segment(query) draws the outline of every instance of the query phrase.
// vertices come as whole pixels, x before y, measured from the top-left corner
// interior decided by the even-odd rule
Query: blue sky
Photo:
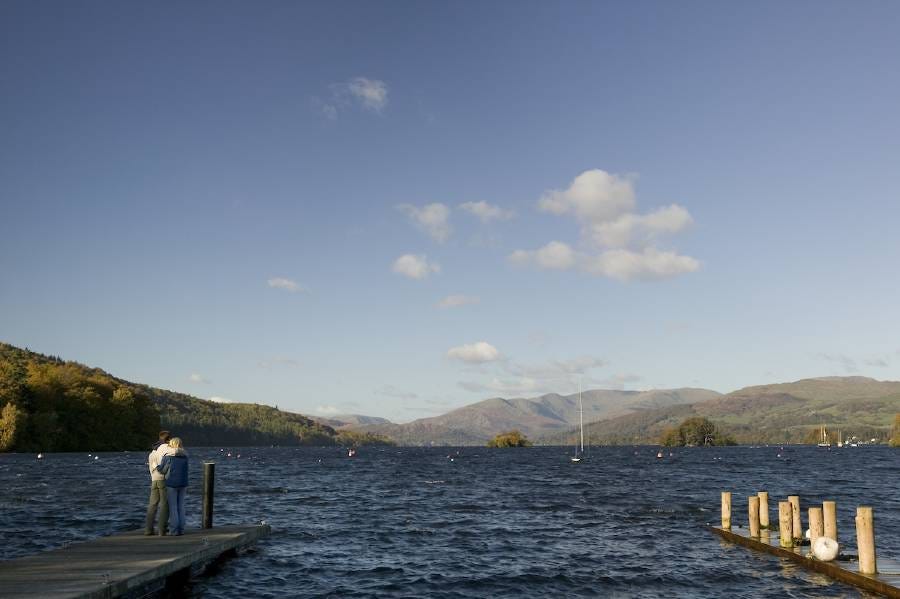
[[[882,379],[900,379],[897,267],[900,175],[900,4],[885,2],[438,3],[434,2],[84,3],[8,1],[0,10],[0,340],[106,369],[119,377],[202,396],[266,403],[309,414],[366,413],[402,421],[432,415],[490,396],[528,396],[586,386],[630,388],[701,386],[725,392],[745,385],[827,375],[859,374]]]

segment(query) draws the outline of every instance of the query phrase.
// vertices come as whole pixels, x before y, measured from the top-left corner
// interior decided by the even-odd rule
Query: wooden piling
[[[788,502],[790,503],[792,510],[792,539],[803,539],[804,533],[802,526],[800,512],[800,499],[798,495],[788,496]]]
[[[873,575],[877,572],[876,561],[872,507],[864,506],[857,507],[857,514],[855,519],[859,561],[859,573],[864,574]]]
[[[810,540],[811,546],[819,537],[824,535],[824,528],[823,511],[821,507],[810,507],[808,511],[810,534]]]
[[[211,462],[204,462],[203,496],[202,515],[202,528],[207,529],[212,528],[213,517],[214,497],[215,463]]]
[[[760,536],[759,507],[759,496],[750,496],[748,499],[748,513],[750,536],[755,538]]]
[[[763,529],[767,529],[770,527],[769,520],[768,492],[764,491],[758,492],[759,502],[759,517],[760,527]]]
[[[838,535],[836,513],[836,503],[833,501],[823,501],[824,536],[829,537],[839,543]]]
[[[792,526],[793,520],[792,505],[789,501],[778,502],[779,508],[779,519],[780,545],[783,547],[793,547]]]
[[[722,529],[731,530],[731,491],[722,491],[721,496],[722,525]]]

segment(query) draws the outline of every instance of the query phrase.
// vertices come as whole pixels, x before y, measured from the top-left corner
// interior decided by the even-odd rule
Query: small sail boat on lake
[[[584,450],[584,438],[583,415],[583,408],[581,384],[579,384],[579,400],[580,422],[580,450],[576,445],[574,455],[570,458],[572,462],[578,462],[582,461]]]
[[[825,425],[823,423],[821,431],[821,441],[817,445],[818,447],[825,448],[830,448],[831,444],[828,440],[826,429]]]

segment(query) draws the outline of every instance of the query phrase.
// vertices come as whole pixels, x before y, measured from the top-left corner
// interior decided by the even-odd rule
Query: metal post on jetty
[[[748,515],[750,534],[751,537],[760,537],[760,513],[759,508],[760,504],[760,500],[758,496],[750,496],[748,499]]]
[[[791,503],[787,501],[781,501],[779,504],[779,519],[780,545],[783,547],[793,547],[792,528],[793,516]]]
[[[810,507],[808,511],[810,538],[810,543],[813,544],[820,536],[824,536],[824,528],[823,511],[821,507]]]
[[[721,494],[722,526],[723,529],[730,530],[731,528],[731,491],[723,491]]]
[[[836,512],[836,502],[832,501],[824,501],[823,504],[824,532],[824,536],[828,537],[839,543],[838,535]]]
[[[770,526],[769,515],[768,494],[767,490],[758,492],[759,502],[759,517],[760,527],[767,530]]]
[[[857,513],[855,521],[856,525],[856,533],[858,546],[859,566],[859,573],[872,575],[877,573],[874,536],[873,519],[873,511],[872,507],[864,506],[858,506]]]
[[[790,503],[792,511],[792,538],[796,540],[802,540],[804,536],[804,532],[802,527],[800,509],[800,498],[796,495],[788,496],[788,502]]]
[[[215,467],[215,462],[204,462],[203,496],[202,515],[202,529],[208,529],[212,528],[213,517],[214,497]]]

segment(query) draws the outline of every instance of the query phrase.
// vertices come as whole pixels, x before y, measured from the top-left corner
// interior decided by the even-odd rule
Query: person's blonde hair
[[[178,437],[173,437],[168,441],[168,445],[172,448],[180,448],[184,445],[182,445],[182,440]]]

